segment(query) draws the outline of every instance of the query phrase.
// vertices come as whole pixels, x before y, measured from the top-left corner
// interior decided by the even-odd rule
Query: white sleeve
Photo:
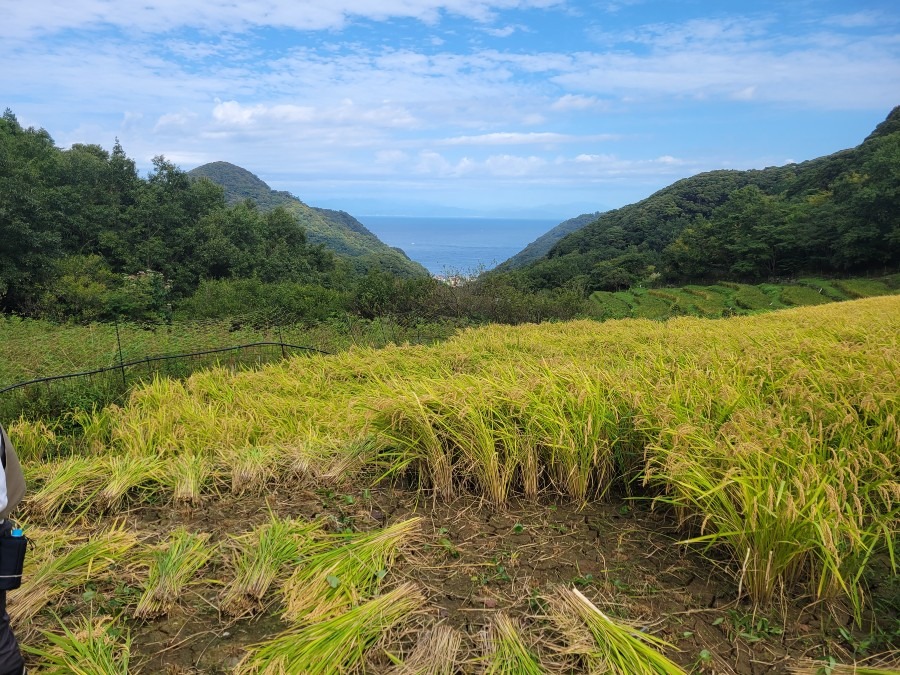
[[[8,502],[7,488],[5,466],[4,466],[0,472],[0,512],[6,509]],[[0,444],[4,444],[1,436],[0,438]],[[3,451],[5,460],[5,448],[4,446]]]

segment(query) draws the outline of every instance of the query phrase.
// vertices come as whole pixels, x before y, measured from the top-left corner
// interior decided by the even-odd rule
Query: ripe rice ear
[[[567,638],[571,635],[570,644],[585,657],[589,672],[594,672],[594,668],[601,668],[600,672],[607,672],[616,675],[687,675],[684,670],[661,654],[656,648],[673,648],[670,644],[659,638],[642,632],[626,623],[615,621],[606,615],[578,590],[558,587],[555,593],[546,597],[550,606],[550,616]],[[584,636],[581,630],[571,630],[573,616],[577,619],[589,631],[593,644],[585,650]]]
[[[484,662],[483,675],[542,675],[547,672],[523,640],[521,634],[521,627],[506,614],[498,614],[492,621],[485,639],[486,644],[485,654],[482,658]]]
[[[104,457],[102,469],[107,477],[105,484],[96,496],[95,503],[99,511],[104,512],[114,509],[119,505],[130,490],[140,487],[146,487],[159,479],[163,466],[161,460],[155,456],[149,455],[133,456],[121,455]]]
[[[25,645],[22,650],[41,659],[42,672],[78,675],[122,675],[128,673],[131,654],[131,638],[129,632],[117,626],[111,618],[84,617],[79,625],[72,631],[57,618],[62,634],[42,630],[41,634],[50,645],[41,648]]]
[[[294,622],[311,622],[337,613],[360,602],[376,593],[396,556],[400,545],[419,532],[421,518],[413,518],[390,526],[385,529],[361,534],[333,535],[322,541],[313,552],[301,559],[295,571],[283,587],[285,603],[283,619]]]
[[[55,518],[64,508],[69,507],[79,513],[89,509],[91,499],[99,490],[104,474],[102,459],[94,457],[74,457],[63,458],[51,464],[44,473],[47,477],[37,491],[26,499],[26,506],[29,513],[49,519]]]
[[[11,621],[16,625],[28,625],[33,617],[44,607],[70,589],[78,587],[115,565],[120,563],[136,542],[134,535],[124,529],[124,523],[93,535],[90,540],[66,530],[29,532],[34,545],[34,556],[27,556],[21,588],[9,592]]]
[[[308,522],[297,520],[278,520],[273,513],[269,522],[243,536],[233,538],[232,564],[234,577],[224,590],[220,606],[224,613],[235,618],[256,613],[262,606],[263,598],[274,581],[286,573],[288,565],[307,553],[314,542],[314,538],[321,533],[321,524],[317,522]]]
[[[384,398],[373,405],[376,413],[371,425],[380,438],[384,447],[378,455],[381,464],[387,467],[381,478],[395,477],[412,468],[422,478],[427,477],[428,485],[436,497],[451,498],[456,494],[453,480],[454,464],[453,451],[439,433],[436,421],[444,409],[435,383],[419,383],[416,391],[403,392],[409,384],[389,381],[385,386]]]
[[[215,552],[215,547],[208,544],[210,535],[205,533],[193,534],[180,527],[172,533],[167,543],[155,553],[143,593],[133,615],[138,619],[148,619],[164,614],[176,603],[184,588],[192,582],[197,571],[205,565]]]
[[[463,659],[461,654],[462,642],[462,635],[456,630],[444,624],[440,624],[433,627],[422,635],[418,636],[416,646],[404,661],[390,670],[388,675],[455,675]]]
[[[224,464],[224,471],[231,476],[231,490],[233,494],[261,494],[276,477],[278,473],[278,468],[282,460],[283,452],[279,446],[255,446],[244,448],[232,448],[220,454],[220,462]]]
[[[213,482],[212,463],[206,454],[198,452],[187,452],[171,459],[165,466],[161,480],[165,487],[171,491],[173,500],[177,504],[182,504],[190,506],[196,505],[200,502],[204,489],[208,488]]]
[[[283,675],[287,673],[302,673],[306,675],[333,675],[356,672],[363,664],[366,652],[384,632],[393,628],[419,611],[426,601],[414,583],[407,583],[389,592],[319,622],[293,628],[272,640],[250,648],[249,652],[236,669],[236,675]]]

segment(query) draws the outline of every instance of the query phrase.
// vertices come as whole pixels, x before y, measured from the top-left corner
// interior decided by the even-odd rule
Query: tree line
[[[117,141],[110,152],[97,145],[77,144],[63,151],[44,129],[23,128],[8,108],[0,119],[0,310],[25,316],[82,321],[124,319],[156,322],[177,315],[187,318],[219,318],[238,315],[260,321],[318,321],[349,312],[368,318],[387,315],[405,321],[453,319],[514,322],[589,315],[593,307],[582,297],[564,291],[528,293],[509,281],[490,281],[453,289],[429,277],[393,275],[391,267],[362,270],[352,261],[320,244],[311,244],[296,215],[282,206],[263,211],[252,199],[228,205],[222,188],[208,179],[192,177],[162,156],[155,157],[150,174],[143,178]]]

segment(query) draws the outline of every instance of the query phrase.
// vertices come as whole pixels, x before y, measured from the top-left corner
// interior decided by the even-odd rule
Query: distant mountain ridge
[[[600,211],[580,215],[562,222],[537,239],[526,246],[523,250],[497,266],[496,271],[506,271],[519,268],[537,260],[546,255],[555,244],[570,234],[577,231],[597,219],[603,213]]]
[[[756,170],[717,170],[682,179],[636,203],[600,214],[595,220],[558,240],[541,258],[509,270],[533,290],[555,288],[571,284],[589,290],[615,291],[638,284],[679,283],[704,283],[718,280],[755,281],[811,275],[886,274],[900,269],[900,119],[900,105],[858,146],[804,162]]]
[[[363,273],[373,269],[378,269],[402,276],[420,276],[427,275],[425,268],[410,259],[402,250],[388,246],[351,215],[345,212],[309,206],[288,192],[273,190],[262,180],[250,171],[225,161],[215,161],[192,169],[188,174],[196,178],[205,177],[224,188],[227,203],[234,204],[249,199],[253,201],[263,210],[270,210],[280,206],[287,209],[296,216],[306,232],[307,239],[312,243],[320,243],[336,253],[349,258],[355,269]]]

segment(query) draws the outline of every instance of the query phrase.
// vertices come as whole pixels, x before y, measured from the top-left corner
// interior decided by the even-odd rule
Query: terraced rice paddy
[[[161,380],[134,391],[126,405],[79,416],[75,440],[39,423],[21,421],[7,426],[26,467],[31,489],[20,515],[34,542],[22,588],[11,594],[10,614],[36,668],[76,658],[92,672],[247,673],[836,673],[853,663],[896,673],[900,610],[896,547],[900,498],[900,297],[884,297],[722,320],[580,322],[469,330],[438,346],[357,349],[333,356],[301,358],[249,372],[204,371],[182,382]]]

